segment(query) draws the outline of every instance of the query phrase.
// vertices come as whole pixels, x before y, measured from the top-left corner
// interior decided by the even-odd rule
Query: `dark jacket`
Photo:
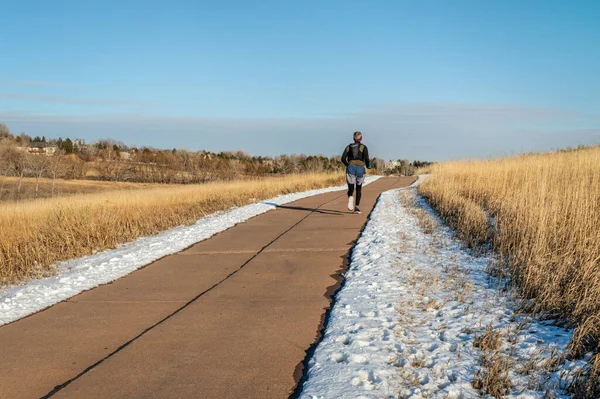
[[[342,155],[341,160],[344,165],[347,166],[351,164],[370,167],[370,161],[367,146],[358,142],[354,142],[346,147]]]

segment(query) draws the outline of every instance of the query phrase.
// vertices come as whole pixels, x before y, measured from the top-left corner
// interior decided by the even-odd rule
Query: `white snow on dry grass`
[[[102,252],[89,256],[61,263],[57,266],[58,272],[56,276],[32,281],[25,284],[6,288],[0,291],[0,326],[14,321],[67,299],[81,292],[115,280],[128,274],[163,257],[180,251],[196,243],[207,239],[216,234],[258,215],[275,208],[275,204],[280,205],[308,197],[329,192],[345,190],[347,186],[339,186],[279,196],[269,200],[233,209],[229,211],[216,213],[200,219],[194,225],[177,227],[153,236],[142,238],[114,249]],[[379,176],[369,176],[366,181],[366,185],[376,180]]]
[[[514,299],[500,293],[498,281],[490,277],[486,267],[494,261],[488,256],[472,256],[422,199],[418,198],[414,188],[384,192],[354,250],[344,286],[337,295],[323,338],[309,362],[308,374],[300,397],[305,399],[338,398],[435,398],[458,399],[489,397],[498,389],[511,398],[566,398],[561,374],[575,366],[561,357],[571,336],[570,332],[517,313]]]

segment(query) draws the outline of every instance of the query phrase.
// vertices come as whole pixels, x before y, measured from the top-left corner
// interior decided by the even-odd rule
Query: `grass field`
[[[19,179],[15,177],[10,177],[0,176],[0,201],[15,201],[19,199],[26,200],[37,198],[45,198],[58,197],[79,194],[99,193],[107,191],[137,189],[143,189],[159,185],[155,184],[141,183],[106,182],[102,181],[84,180],[65,180],[57,179],[55,180],[43,178],[39,179],[38,193],[35,192],[36,184],[36,178],[23,178],[21,182],[20,197],[18,191]]]
[[[45,276],[53,272],[52,266],[58,262],[91,254],[97,251],[105,250],[140,237],[150,235],[175,226],[191,224],[201,217],[214,212],[244,205],[283,194],[342,184],[345,180],[343,174],[299,174],[273,178],[179,186],[161,186],[134,190],[128,189],[92,194],[83,194],[66,197],[0,203],[0,286],[20,282],[30,278]]]
[[[475,248],[483,242],[490,241],[505,269],[498,271],[510,276],[525,298],[531,299],[530,309],[564,321],[577,328],[570,346],[574,356],[579,356],[591,350],[596,353],[588,365],[587,373],[576,388],[578,397],[598,397],[600,362],[598,351],[600,340],[600,146],[573,151],[526,155],[497,160],[481,161],[449,162],[434,166],[432,177],[418,189],[468,245]]]

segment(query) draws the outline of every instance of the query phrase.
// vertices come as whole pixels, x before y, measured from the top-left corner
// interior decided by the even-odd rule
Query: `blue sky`
[[[494,0],[461,1],[167,1],[25,1],[3,1],[0,31],[0,118],[15,134],[24,131],[31,135],[82,137],[90,141],[110,137],[130,144],[210,150],[244,150],[254,154],[305,153],[338,154],[356,129],[362,131],[371,152],[384,158],[443,159],[490,156],[600,142],[600,1]]]

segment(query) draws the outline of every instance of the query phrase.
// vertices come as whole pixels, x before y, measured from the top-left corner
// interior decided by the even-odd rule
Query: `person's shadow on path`
[[[327,209],[311,208],[293,206],[279,205],[274,203],[266,202],[262,203],[268,205],[281,209],[296,210],[303,211],[307,211],[324,214],[331,215],[339,216],[343,215],[354,214],[353,212]]]

